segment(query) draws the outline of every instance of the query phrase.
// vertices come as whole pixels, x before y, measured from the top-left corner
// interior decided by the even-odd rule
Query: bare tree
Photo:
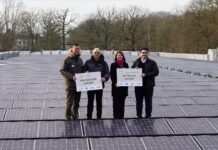
[[[97,12],[97,18],[99,19],[101,27],[100,25],[100,34],[102,46],[103,49],[108,49],[108,46],[109,42],[113,39],[111,38],[112,36],[111,32],[112,30],[113,20],[115,16],[116,12],[116,10],[117,9],[113,8],[108,10],[98,9]]]
[[[3,0],[3,15],[2,13],[3,19],[3,26],[4,34],[2,36],[2,45],[5,50],[9,50],[13,47],[16,37],[16,31],[18,30],[20,22],[21,10],[23,6],[23,3],[21,2],[17,2],[14,0]]]
[[[121,32],[122,30],[121,36],[123,36],[124,40],[129,41],[130,41],[132,51],[137,49],[137,45],[136,45],[138,40],[140,40],[140,36],[145,33],[142,29],[142,31],[139,30],[141,25],[143,25],[143,23],[148,14],[148,11],[144,11],[141,9],[135,6],[132,6],[130,7],[126,9],[124,9],[123,13],[122,11],[118,18],[118,26],[120,29]],[[139,37],[136,36],[138,35]]]
[[[60,39],[61,41],[60,27],[58,21],[57,23],[56,15],[54,11],[55,10],[48,10],[46,11],[42,11],[41,15],[39,16],[41,17],[40,22],[42,29],[42,33],[43,39],[42,44],[43,42],[43,48],[48,50],[55,49],[60,49],[60,43],[61,45]]]
[[[36,12],[30,12],[24,11],[23,10],[22,15],[21,19],[22,17],[23,32],[27,32],[30,38],[29,40],[30,42],[30,47],[31,49],[29,50],[34,51],[36,48],[37,39],[36,36],[39,31],[39,25],[38,18],[39,20],[38,13]]]
[[[62,49],[65,50],[65,46],[66,42],[65,42],[66,40],[65,39],[67,34],[68,34],[66,30],[72,22],[74,22],[76,18],[74,17],[70,17],[69,19],[69,11],[70,13],[69,9],[64,9],[66,10],[58,11],[57,10],[56,18],[57,16],[57,21],[60,25],[62,36]]]
[[[191,25],[195,26],[195,33],[200,34],[204,39],[205,42],[206,40],[206,45],[205,47],[206,51],[208,51],[206,50],[215,46],[211,43],[213,43],[212,41],[216,32],[217,28],[217,11],[213,11],[216,10],[217,10],[217,6],[216,1],[212,0],[193,0],[189,7],[189,11],[191,16],[192,16],[192,20]]]

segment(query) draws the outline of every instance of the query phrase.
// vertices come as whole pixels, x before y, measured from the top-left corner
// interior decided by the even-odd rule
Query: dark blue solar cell
[[[171,130],[167,124],[163,119],[130,119],[125,121],[129,132],[130,132],[130,135],[156,135],[169,134],[173,134]]]
[[[82,137],[83,135],[82,131],[81,122],[79,121],[50,121],[48,122],[40,122],[39,131],[38,137],[46,138],[63,137],[61,138],[68,137]]]
[[[205,118],[181,118],[177,119],[167,119],[167,120],[172,128],[176,134],[206,134],[215,133],[216,131],[211,125]]]
[[[88,142],[87,139],[80,139],[74,138],[76,139],[52,139],[40,140],[36,140],[35,143],[35,150],[89,150]]]
[[[93,137],[90,141],[91,145],[91,149],[96,150],[145,150],[145,148],[143,143],[141,139],[142,138],[131,137],[127,137],[129,138],[100,138],[94,139]]]
[[[160,136],[156,137],[142,137],[143,142],[146,148],[146,150],[200,150],[200,148],[190,136],[180,136],[182,137],[176,136],[168,136],[170,137],[164,136]]]
[[[99,136],[106,136],[104,137],[111,136],[124,136],[129,135],[129,133],[123,120],[89,120],[82,122],[84,123],[85,135],[88,136],[94,136],[92,137]]]

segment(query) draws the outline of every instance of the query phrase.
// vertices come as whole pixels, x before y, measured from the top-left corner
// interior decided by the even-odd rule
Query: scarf
[[[120,68],[122,68],[124,64],[124,60],[116,60],[116,62]]]

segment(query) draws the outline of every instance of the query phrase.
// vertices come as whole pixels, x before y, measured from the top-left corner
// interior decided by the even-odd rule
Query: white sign
[[[141,78],[142,73],[142,69],[130,68],[132,69],[122,68],[118,68],[117,71],[117,86],[142,86],[142,76]]]
[[[76,88],[77,92],[81,91],[85,91],[98,90],[103,88],[102,85],[101,77],[101,73],[99,72],[91,72],[87,73],[81,73],[75,74],[76,80]]]

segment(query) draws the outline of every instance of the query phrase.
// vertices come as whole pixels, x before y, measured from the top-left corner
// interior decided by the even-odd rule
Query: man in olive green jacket
[[[76,81],[75,74],[78,73],[82,73],[83,67],[83,62],[81,58],[80,57],[80,45],[78,44],[74,44],[72,48],[69,50],[68,55],[65,59],[62,66],[60,70],[61,74],[64,76],[65,80],[65,89],[67,94],[66,103],[66,109],[65,116],[66,120],[71,120],[71,116],[73,120],[78,118],[79,101],[80,103],[81,92],[77,92],[76,89],[76,84],[75,79]]]

